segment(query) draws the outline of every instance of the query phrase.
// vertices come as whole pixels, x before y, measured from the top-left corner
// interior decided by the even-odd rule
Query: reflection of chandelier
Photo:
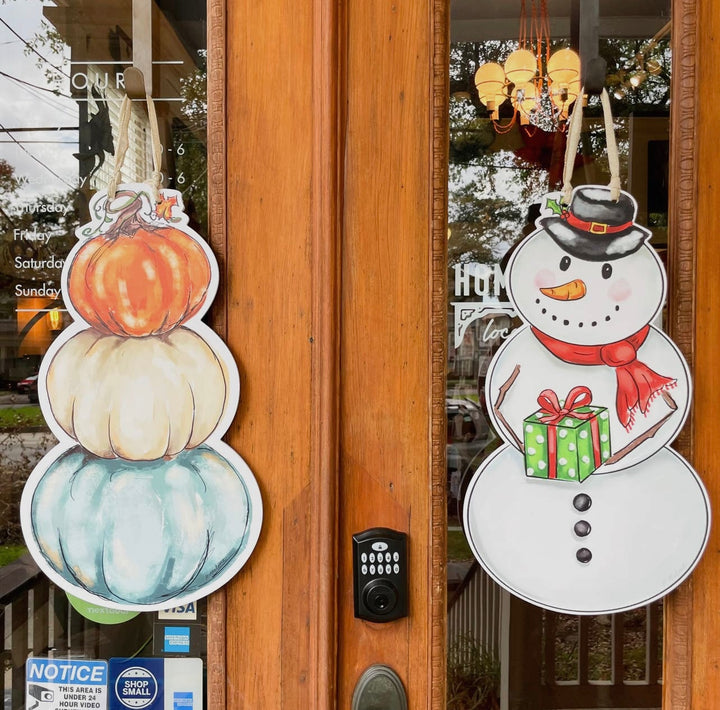
[[[580,92],[580,58],[572,49],[564,48],[550,55],[550,34],[546,0],[531,0],[531,20],[529,34],[525,0],[521,0],[520,29],[517,49],[510,54],[502,66],[495,62],[488,62],[480,66],[475,75],[475,82],[480,100],[489,110],[496,130],[501,133],[510,129],[517,119],[524,126],[531,124],[548,128],[564,124],[567,120],[570,107]],[[499,107],[509,98],[514,113],[507,124],[500,124]]]

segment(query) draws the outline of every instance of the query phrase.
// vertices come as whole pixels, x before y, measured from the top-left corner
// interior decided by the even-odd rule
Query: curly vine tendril
[[[117,193],[114,199],[110,200],[107,196],[103,199],[98,200],[93,207],[94,221],[98,221],[98,225],[92,228],[92,223],[80,232],[82,236],[88,238],[96,235],[106,230],[107,226],[119,221],[123,215],[129,212],[135,212],[142,207],[142,196],[147,194],[143,192],[133,192],[128,190],[124,190]],[[122,197],[130,198],[114,208],[111,203]],[[140,205],[134,205],[140,200]],[[133,210],[129,210],[130,206]]]

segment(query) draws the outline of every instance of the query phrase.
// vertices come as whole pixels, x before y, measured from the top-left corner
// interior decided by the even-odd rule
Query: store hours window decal
[[[663,265],[649,242],[650,230],[636,222],[637,204],[632,196],[620,188],[609,101],[605,93],[603,103],[612,179],[610,186],[584,185],[571,189],[570,180],[580,128],[581,110],[576,110],[569,130],[564,192],[546,195],[535,230],[518,245],[507,264],[506,279],[509,298],[525,325],[514,331],[494,356],[487,374],[486,399],[493,423],[506,443],[481,464],[470,482],[464,504],[465,529],[473,552],[486,571],[502,586],[527,601],[558,612],[593,614],[618,612],[647,604],[670,592],[692,572],[707,544],[711,512],[705,487],[691,465],[669,447],[686,419],[692,396],[688,366],[674,343],[654,324],[665,302],[667,283]]]

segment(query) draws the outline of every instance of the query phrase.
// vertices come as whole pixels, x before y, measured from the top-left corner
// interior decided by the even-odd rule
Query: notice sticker
[[[60,659],[28,658],[26,665],[26,710],[80,710],[86,708],[92,710],[106,710],[108,703],[107,683],[108,675],[108,664],[104,661],[70,660]]]

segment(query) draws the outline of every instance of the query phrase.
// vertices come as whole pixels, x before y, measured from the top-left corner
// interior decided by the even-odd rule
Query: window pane
[[[481,463],[504,443],[491,426],[485,399],[485,378],[493,355],[520,324],[505,290],[506,266],[515,246],[534,229],[543,195],[561,188],[572,82],[555,105],[547,81],[537,87],[539,100],[524,112],[522,100],[531,94],[512,95],[520,80],[497,90],[506,94],[495,96],[486,83],[476,87],[476,71],[489,61],[501,64],[524,43],[546,71],[548,55],[571,45],[571,1],[534,3],[452,0],[451,11],[448,281],[447,474],[449,527],[448,536],[448,708],[502,708],[617,707],[661,707],[662,602],[622,614],[582,617],[545,611],[510,595],[496,584],[475,560],[464,541],[462,507],[467,486]],[[624,188],[638,201],[637,222],[652,229],[652,245],[664,261],[667,250],[668,141],[670,89],[669,2],[600,3],[599,53],[607,62],[606,85],[610,94]],[[608,184],[609,178],[602,112],[598,99],[592,96],[586,106],[573,184]],[[537,33],[544,26],[550,42],[538,44]],[[547,4],[547,24],[540,15]]]
[[[25,708],[26,661],[29,657],[63,659],[106,659],[126,656],[177,657],[166,645],[174,627],[189,628],[191,655],[206,659],[204,600],[183,616],[163,620],[158,613],[129,614],[131,619],[110,625],[86,618],[71,605],[66,594],[41,574],[26,551],[19,523],[19,501],[23,485],[38,459],[56,443],[44,419],[38,401],[37,372],[45,352],[71,321],[60,291],[62,266],[76,241],[75,229],[89,220],[88,203],[97,190],[106,188],[115,167],[119,147],[118,120],[124,89],[123,69],[132,65],[134,46],[138,53],[140,40],[133,40],[132,0],[10,0],[0,5],[0,24],[2,101],[0,105],[0,484],[0,590],[4,612],[3,683],[5,709]],[[206,121],[206,9],[203,2],[157,0],[152,6],[152,83],[163,151],[164,186],[181,190],[193,228],[207,238]],[[126,182],[144,182],[152,173],[150,128],[144,102],[134,102],[122,178]],[[30,691],[41,693],[38,683]]]

